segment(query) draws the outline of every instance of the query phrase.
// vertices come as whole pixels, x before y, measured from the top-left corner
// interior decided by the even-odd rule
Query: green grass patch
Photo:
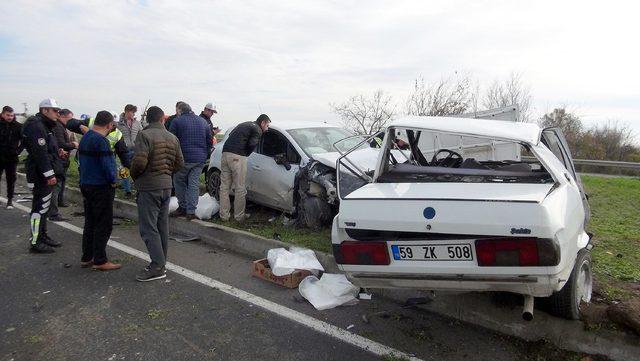
[[[592,176],[583,176],[582,178],[588,195],[592,213],[589,229],[594,235],[594,242],[595,246],[592,252],[595,272],[602,282],[604,276],[621,281],[640,281],[640,180],[628,178],[612,178]],[[617,293],[612,288],[611,293]]]
[[[237,222],[232,220],[228,222],[224,222],[217,218],[211,221],[214,223],[223,225],[229,227],[242,230],[267,238],[276,239],[299,246],[330,253],[331,251],[331,229],[326,229],[314,230],[307,228],[290,225],[286,226],[283,224],[284,216],[264,208],[258,210],[254,209],[251,214],[251,219],[245,222]]]

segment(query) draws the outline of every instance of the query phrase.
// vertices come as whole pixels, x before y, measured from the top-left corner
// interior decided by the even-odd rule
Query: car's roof
[[[427,116],[408,116],[393,121],[389,126],[398,127],[415,128],[450,133],[460,134],[490,138],[495,139],[502,139],[535,144],[539,143],[541,129],[537,124],[529,123],[506,121],[469,118],[443,117]]]

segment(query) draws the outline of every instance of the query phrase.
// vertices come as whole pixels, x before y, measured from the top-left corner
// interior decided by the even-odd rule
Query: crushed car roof
[[[537,124],[531,123],[465,118],[425,116],[407,116],[394,121],[390,125],[390,127],[414,128],[474,136],[496,139],[510,140],[534,144],[538,144],[540,137],[541,129]]]
[[[281,120],[277,120],[271,122],[270,126],[273,126],[279,129],[284,129],[288,130],[293,129],[314,128],[331,127],[340,127],[339,125],[333,124],[329,124],[321,122],[315,121],[303,121],[285,120],[279,121]]]

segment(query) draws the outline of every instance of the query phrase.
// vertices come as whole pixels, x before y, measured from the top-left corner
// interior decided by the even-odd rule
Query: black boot
[[[62,243],[58,241],[52,239],[47,235],[45,233],[45,235],[40,238],[42,238],[42,242],[49,246],[54,247],[58,247],[62,246]]]
[[[34,245],[32,244],[29,250],[32,253],[54,253],[55,251],[52,247],[42,242],[38,242]]]

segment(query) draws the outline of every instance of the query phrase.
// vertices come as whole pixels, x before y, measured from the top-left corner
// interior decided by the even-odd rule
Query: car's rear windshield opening
[[[377,181],[381,183],[459,182],[478,183],[500,182],[505,183],[554,183],[553,179],[543,166],[531,153],[526,145],[511,141],[442,133],[431,131],[411,129],[397,129],[391,128],[387,137],[382,169]],[[522,155],[528,155],[524,161]]]

